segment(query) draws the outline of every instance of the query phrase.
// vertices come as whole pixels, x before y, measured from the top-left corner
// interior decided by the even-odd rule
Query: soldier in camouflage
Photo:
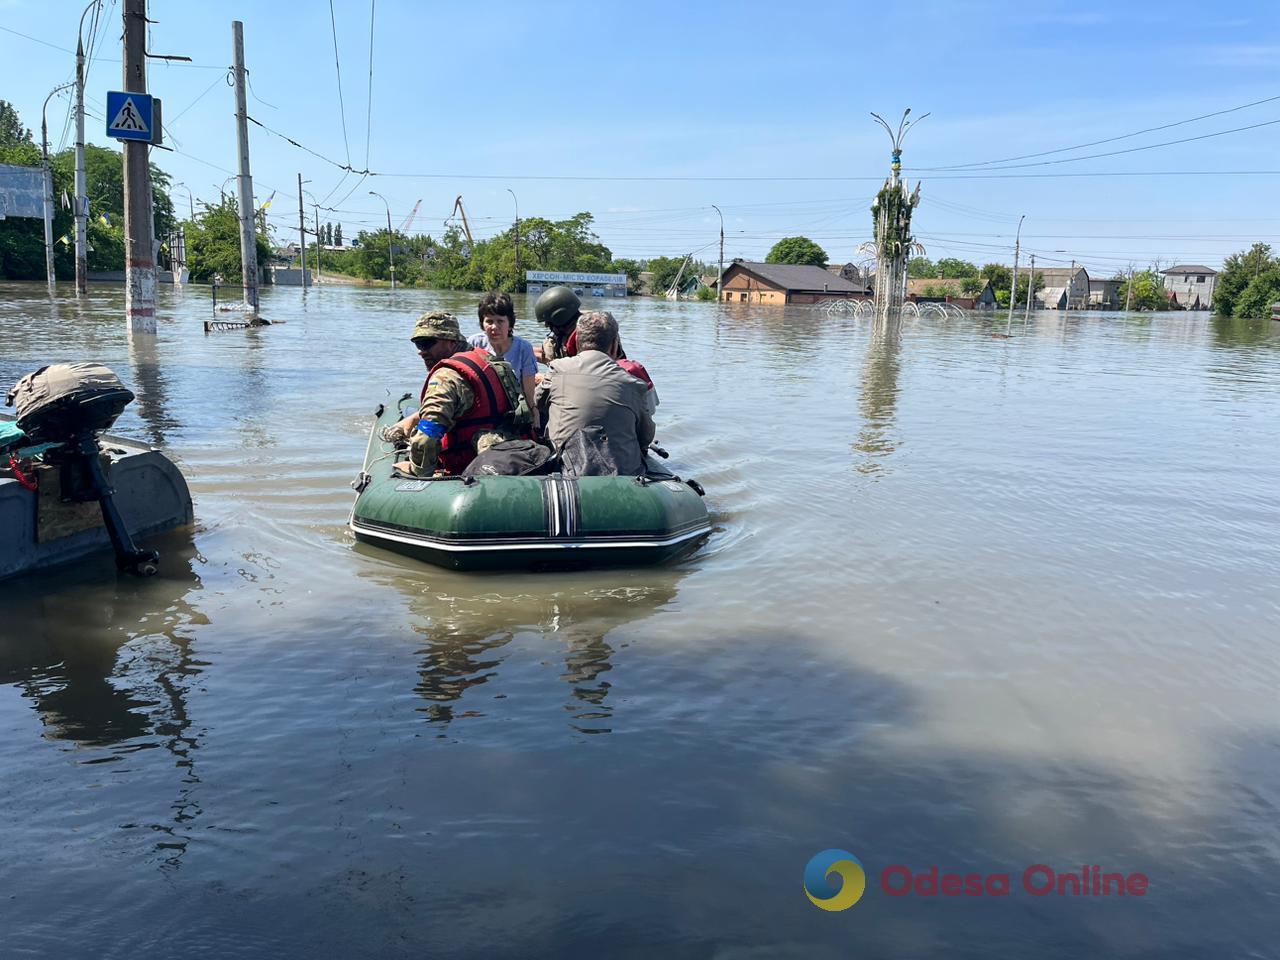
[[[421,407],[417,413],[384,430],[383,439],[394,443],[409,439],[409,460],[396,465],[398,469],[416,476],[430,476],[435,472],[440,460],[442,441],[476,405],[475,391],[462,374],[447,366],[439,366],[441,361],[468,351],[468,345],[461,333],[455,316],[443,312],[432,312],[419,317],[411,337],[430,373],[423,391]],[[472,436],[473,453],[483,452],[497,442],[518,438],[520,420],[528,421],[529,413],[519,381],[509,364],[480,353],[483,360],[492,366],[500,379],[513,413],[510,422],[482,428]]]
[[[541,345],[535,348],[535,358],[544,363],[567,356],[565,346],[574,329],[580,313],[580,300],[569,287],[555,285],[540,295],[535,305],[535,317],[548,328],[548,334]]]

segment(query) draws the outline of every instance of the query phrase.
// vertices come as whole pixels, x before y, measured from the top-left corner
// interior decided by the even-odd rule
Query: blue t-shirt
[[[513,336],[512,344],[504,356],[498,357],[509,363],[518,377],[531,376],[537,372],[537,365],[532,346],[528,341],[519,336]],[[497,356],[485,334],[479,333],[470,337],[468,342],[472,348],[484,348],[492,355]]]

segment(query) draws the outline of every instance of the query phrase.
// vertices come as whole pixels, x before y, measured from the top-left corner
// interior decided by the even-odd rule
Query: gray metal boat
[[[64,495],[62,467],[26,459],[14,470],[7,455],[0,457],[0,580],[98,554],[111,555],[114,545],[99,500],[77,500]],[[102,469],[113,492],[112,498],[125,528],[133,538],[143,538],[194,522],[192,502],[186,481],[172,461],[146,444],[104,433],[98,437]],[[0,422],[13,423],[14,417],[0,413]]]

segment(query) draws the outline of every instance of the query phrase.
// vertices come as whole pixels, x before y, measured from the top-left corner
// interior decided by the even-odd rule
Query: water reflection
[[[171,414],[168,393],[168,377],[162,372],[161,359],[154,335],[130,334],[128,342],[136,404],[135,411],[145,425],[150,443],[158,448],[164,446],[171,431],[179,427],[179,422]]]
[[[195,762],[201,739],[194,733],[187,698],[207,664],[199,660],[192,649],[192,629],[209,623],[190,600],[202,585],[192,566],[196,553],[189,530],[159,538],[162,555],[161,574],[146,580],[79,567],[28,576],[5,599],[6,615],[25,628],[0,639],[0,684],[13,684],[40,715],[45,739],[89,748],[83,764],[119,763],[145,749],[159,746],[169,753],[177,776],[168,820],[143,827],[163,836],[154,846],[166,868],[178,866],[190,840],[190,823],[203,812],[196,791],[200,783]],[[84,630],[87,622],[103,625],[95,631]]]
[[[414,692],[428,702],[421,709],[428,722],[446,725],[458,719],[488,716],[512,688],[529,682],[530,658],[537,660],[539,672],[560,662],[556,677],[568,687],[564,708],[572,730],[587,735],[611,732],[613,686],[607,675],[613,671],[617,645],[608,638],[615,630],[663,611],[673,602],[686,570],[651,571],[644,577],[631,570],[573,580],[518,574],[503,579],[503,587],[477,592],[472,579],[468,594],[442,598],[441,584],[424,588],[422,577],[395,567],[366,574],[379,582],[392,585],[406,595],[412,627],[424,643],[415,653],[420,662]],[[464,580],[453,575],[441,574],[442,583]],[[522,713],[528,707],[512,705],[505,713]],[[511,675],[504,683],[499,679],[504,670]],[[550,643],[558,649],[554,655],[547,650]]]
[[[852,448],[863,456],[855,468],[863,475],[877,477],[887,473],[886,459],[899,447],[899,441],[893,432],[899,391],[901,336],[901,317],[872,320],[860,389],[859,406],[862,417],[862,426]]]

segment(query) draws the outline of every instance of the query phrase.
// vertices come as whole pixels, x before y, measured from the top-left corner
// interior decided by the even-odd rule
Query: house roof
[[[1110,285],[1118,285],[1125,280],[1122,278],[1089,278],[1090,290],[1097,289],[1101,290]]]
[[[989,282],[978,277],[982,285],[972,293],[964,293],[964,280],[957,278],[940,279],[936,278],[913,278],[908,280],[907,291],[909,295],[927,296],[926,290],[932,290],[945,291],[945,295],[960,297],[979,297]]]
[[[1160,272],[1164,275],[1176,275],[1199,274],[1216,275],[1218,271],[1212,269],[1206,266],[1205,265],[1176,265]]]
[[[1087,278],[1087,272],[1083,266],[1076,266],[1075,268],[1063,267],[1047,268],[1037,267],[1035,272],[1041,275],[1046,286],[1066,286],[1069,278],[1073,277],[1081,271],[1085,271]],[[1020,267],[1019,273],[1023,272]]]
[[[735,261],[726,271],[736,265],[756,275],[770,284],[788,291],[864,292],[866,288],[818,266],[778,264],[746,261]]]

